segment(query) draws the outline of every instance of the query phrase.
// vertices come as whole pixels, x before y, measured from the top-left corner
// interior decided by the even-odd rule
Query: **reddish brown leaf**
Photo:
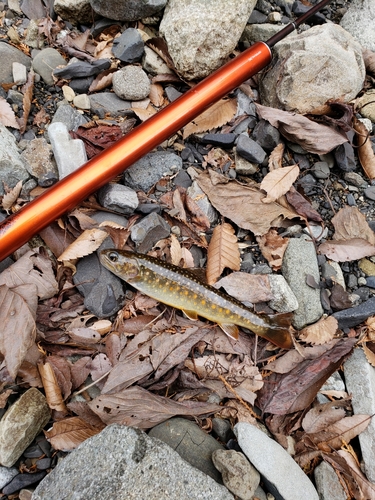
[[[94,427],[79,417],[72,417],[54,423],[52,429],[44,432],[46,437],[55,450],[70,451],[74,449],[85,440],[99,433],[102,429],[98,427]]]
[[[375,245],[371,244],[366,240],[361,238],[354,238],[356,239],[342,240],[333,240],[322,243],[319,247],[319,253],[325,254],[327,258],[337,262],[341,262],[359,260],[366,257],[375,255]]]
[[[352,476],[360,489],[363,496],[358,498],[361,500],[364,498],[367,500],[375,500],[375,485],[367,479],[361,470],[352,454],[347,451],[343,450],[339,450],[338,454],[344,459],[348,466]]]
[[[35,125],[37,127],[42,127],[40,126],[46,124],[50,121],[50,117],[47,113],[44,107],[42,107],[35,115],[33,121],[33,125]]]
[[[373,245],[375,244],[375,234],[370,227],[365,216],[361,213],[357,207],[343,206],[332,219],[332,223],[335,229],[333,240],[351,240],[357,238],[363,238]]]
[[[207,252],[207,265],[206,272],[207,282],[211,284],[215,283],[225,268],[228,268],[235,271],[239,271],[240,267],[240,255],[236,236],[235,236],[233,227],[228,222],[215,227]]]
[[[344,405],[347,406],[347,402],[340,404],[340,402],[333,401],[326,403],[317,405],[308,411],[302,421],[302,427],[306,433],[315,433],[321,431],[325,429],[330,425],[340,420],[345,417],[346,411]]]
[[[45,392],[47,402],[50,408],[55,410],[63,414],[67,414],[67,409],[64,402],[52,365],[47,362],[38,364],[39,373],[42,379],[43,385]]]
[[[28,117],[30,113],[33,95],[34,79],[35,74],[32,68],[28,74],[28,78],[26,84],[22,87],[23,97],[23,115],[21,121],[20,133],[22,134],[26,131]]]
[[[14,187],[4,194],[3,198],[2,199],[2,205],[3,209],[7,211],[9,214],[9,210],[16,201],[19,196],[22,189],[22,181],[21,179]]]
[[[161,107],[164,101],[164,90],[161,84],[153,83],[150,90],[149,97],[152,104],[157,107]]]
[[[296,211],[300,215],[308,220],[319,222],[323,221],[319,213],[313,208],[308,200],[307,200],[292,186],[288,192],[286,193],[286,197],[288,202]]]

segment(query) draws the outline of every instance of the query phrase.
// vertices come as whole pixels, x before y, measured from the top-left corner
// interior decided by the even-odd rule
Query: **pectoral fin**
[[[239,331],[237,326],[233,324],[219,323],[218,324],[223,331],[230,337],[236,340],[237,340],[239,335]]]
[[[194,321],[198,320],[198,315],[195,311],[185,310],[183,309],[182,311],[187,318]]]

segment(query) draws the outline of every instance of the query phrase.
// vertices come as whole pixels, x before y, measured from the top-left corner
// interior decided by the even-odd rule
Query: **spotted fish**
[[[218,324],[226,334],[234,339],[238,338],[238,326],[244,327],[265,338],[280,347],[287,349],[291,348],[293,344],[290,329],[291,314],[262,315],[254,313],[240,302],[219,290],[200,281],[193,272],[164,262],[152,257],[124,250],[106,249],[101,252],[100,257],[101,262],[106,268],[141,292],[163,303],[182,310],[187,317],[195,321],[199,315]]]

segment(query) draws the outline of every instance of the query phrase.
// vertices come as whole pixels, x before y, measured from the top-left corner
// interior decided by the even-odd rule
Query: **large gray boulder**
[[[355,0],[350,6],[348,10],[343,17],[340,23],[340,25],[352,35],[363,47],[373,51],[375,51],[375,32],[374,28],[375,20],[375,4],[374,0]]]
[[[160,27],[160,33],[166,40],[169,52],[180,75],[184,78],[189,80],[203,78],[225,63],[239,40],[257,0],[169,0]]]
[[[94,11],[99,14],[110,19],[113,19],[123,21],[133,21],[154,15],[160,11],[165,7],[167,0],[89,0]]]
[[[326,24],[314,27],[300,34],[290,36],[278,43],[274,49],[274,59],[269,68],[262,74],[260,82],[260,93],[262,104],[272,107],[302,113],[307,113],[322,105],[329,99],[342,99],[347,102],[354,98],[363,87],[365,76],[365,70],[361,47],[347,31],[335,24]]]

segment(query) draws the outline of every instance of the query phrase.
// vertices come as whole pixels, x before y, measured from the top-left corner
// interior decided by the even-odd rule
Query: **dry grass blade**
[[[372,148],[371,142],[368,137],[368,132],[365,126],[359,120],[355,118],[353,124],[355,130],[357,134],[358,153],[358,157],[362,167],[365,173],[370,180],[375,179],[375,156],[374,152]]]
[[[237,238],[234,233],[234,230],[230,224],[226,223],[218,226],[214,229],[207,253],[207,268],[206,272],[207,282],[211,284],[215,283],[223,271],[225,267],[237,271],[240,269],[240,255],[237,240]]]
[[[207,131],[223,125],[230,121],[235,115],[237,108],[237,103],[236,99],[228,99],[226,100],[222,99],[201,114],[186,126],[183,133],[183,139],[187,139],[191,134],[205,132]]]
[[[19,129],[20,127],[18,123],[14,112],[9,103],[2,97],[0,97],[0,123],[5,126],[14,128]]]
[[[92,426],[80,417],[71,417],[54,423],[52,428],[44,433],[46,437],[55,450],[70,451],[74,449],[84,441],[100,432],[101,428]]]
[[[19,196],[22,189],[22,180],[21,180],[7,193],[3,196],[2,202],[2,206],[4,210],[6,210],[9,214],[9,210],[13,205]]]
[[[297,178],[299,174],[299,168],[296,164],[291,166],[289,166],[273,170],[266,175],[260,184],[260,188],[267,192],[267,196],[263,199],[263,203],[268,203],[273,202],[289,191],[289,190]]]
[[[50,363],[47,362],[38,364],[39,371],[43,384],[46,396],[47,401],[50,408],[55,410],[64,414],[68,413],[68,411],[63,400],[60,388],[58,384],[54,370]]]
[[[97,228],[94,228],[89,230],[85,230],[77,239],[77,240],[68,247],[58,258],[59,261],[67,261],[89,255],[99,248],[103,241],[107,238],[108,234],[106,231],[101,230]]]

